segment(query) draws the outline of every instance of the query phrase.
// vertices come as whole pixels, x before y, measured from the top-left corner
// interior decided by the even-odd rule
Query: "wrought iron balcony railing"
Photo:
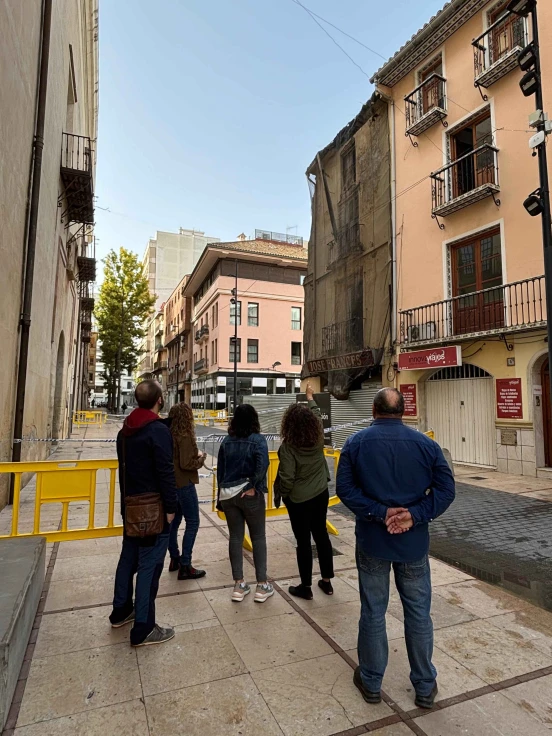
[[[411,347],[443,343],[455,339],[467,339],[488,334],[499,334],[543,328],[546,324],[545,287],[544,276],[539,276],[474,292],[406,310],[400,311],[400,341],[403,346]]]
[[[472,41],[474,52],[474,77],[476,86],[487,88],[517,67],[517,55],[528,43],[527,25],[525,19],[513,13],[506,13],[489,27],[478,37]]]
[[[429,175],[432,181],[432,216],[447,216],[463,208],[490,196],[494,198],[497,205],[501,203],[495,198],[499,190],[498,149],[489,144],[484,144]]]
[[[209,325],[207,324],[203,325],[200,329],[196,331],[195,336],[195,342],[201,342],[201,341],[209,336]]]
[[[446,79],[435,72],[426,79],[408,95],[404,97],[405,103],[406,135],[418,136],[437,122],[442,121],[444,126],[448,125],[444,119],[447,115]]]
[[[208,367],[208,362],[206,358],[202,358],[194,363],[194,373],[198,374],[206,371]]]
[[[322,352],[324,356],[331,356],[355,352],[363,349],[364,337],[364,320],[360,317],[354,317],[348,320],[326,326],[322,331]]]
[[[90,137],[76,135],[63,132],[62,137],[61,164],[61,176],[65,190],[64,194],[66,206],[63,216],[68,222],[94,224],[93,173],[92,146]]]

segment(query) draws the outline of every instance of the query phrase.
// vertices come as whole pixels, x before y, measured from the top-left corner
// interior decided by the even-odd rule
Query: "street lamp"
[[[234,305],[234,335],[233,339],[234,347],[234,352],[233,373],[234,377],[233,398],[233,412],[234,414],[237,404],[237,359],[238,337],[238,302],[237,298],[238,294],[238,261],[236,258],[235,265],[235,285],[231,292],[232,296],[230,303]],[[240,319],[241,317],[241,309],[240,311]]]
[[[530,125],[538,131],[529,142],[530,148],[537,151],[538,157],[540,186],[525,199],[524,207],[531,216],[541,215],[543,245],[549,362],[552,366],[552,222],[546,144],[547,135],[552,131],[552,127],[544,110],[537,10],[537,0],[511,0],[508,5],[508,11],[524,18],[531,15],[532,31],[532,42],[518,54],[518,64],[525,73],[520,82],[520,87],[524,96],[536,95],[536,110],[529,118]],[[550,382],[552,391],[552,371],[550,371]]]

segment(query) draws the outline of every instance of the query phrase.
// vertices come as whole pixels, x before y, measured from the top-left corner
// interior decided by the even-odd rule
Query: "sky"
[[[295,0],[108,0],[100,1],[100,93],[96,203],[97,256],[103,259],[110,249],[122,246],[143,255],[148,240],[158,230],[177,231],[179,227],[194,228],[224,240],[234,240],[242,232],[251,237],[256,228],[310,237],[310,200],[305,171],[312,160],[357,113],[373,91],[368,78],[444,4],[444,0],[338,0],[301,0],[309,9],[373,49],[373,53],[323,22],[319,21],[363,71],[356,67]]]

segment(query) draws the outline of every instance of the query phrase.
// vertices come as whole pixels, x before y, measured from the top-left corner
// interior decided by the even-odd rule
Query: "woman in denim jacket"
[[[254,601],[263,602],[273,595],[273,587],[267,581],[267,552],[265,528],[265,495],[267,491],[266,476],[269,465],[267,441],[260,433],[260,426],[257,412],[253,406],[246,404],[236,407],[228,432],[219,449],[217,468],[219,499],[218,507],[225,513],[230,535],[229,554],[235,584],[231,600],[239,602],[251,591],[243,576],[243,554],[242,550],[246,522],[248,527],[252,544],[257,583]]]

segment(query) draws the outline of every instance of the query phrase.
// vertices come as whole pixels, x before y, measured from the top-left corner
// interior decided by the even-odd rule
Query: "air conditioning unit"
[[[413,325],[408,328],[408,342],[412,342],[425,341],[435,339],[436,335],[436,322],[427,322],[419,325]]]

